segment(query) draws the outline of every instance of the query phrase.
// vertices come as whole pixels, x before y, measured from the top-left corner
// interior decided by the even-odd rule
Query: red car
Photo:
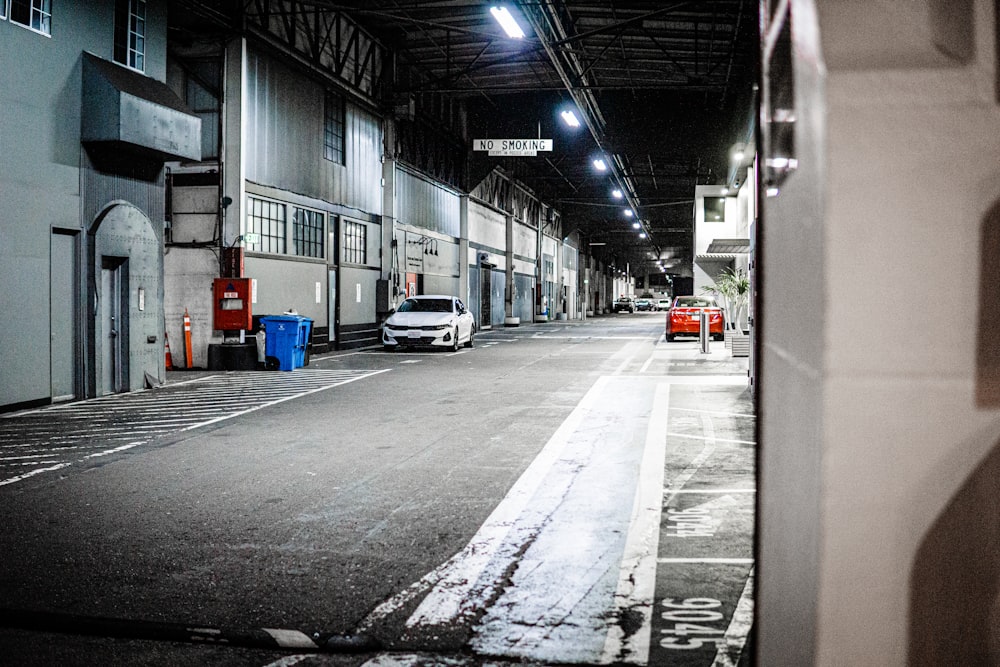
[[[724,319],[722,311],[713,297],[709,296],[678,296],[674,300],[666,315],[666,323],[665,332],[667,341],[674,341],[677,335],[687,335],[698,336],[700,327],[700,315],[702,310],[708,311],[709,327],[709,332],[713,340],[722,340],[724,336]]]

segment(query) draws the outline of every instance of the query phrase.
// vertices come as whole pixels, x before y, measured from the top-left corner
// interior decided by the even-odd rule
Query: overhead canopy
[[[739,238],[715,238],[709,245],[706,251],[709,254],[724,254],[729,255],[750,253],[750,244],[749,239]]]
[[[201,120],[193,114],[166,84],[124,67],[89,54],[83,54],[83,90],[81,132],[81,141],[90,144],[101,144],[108,148],[141,153],[161,162],[169,160],[201,160]]]

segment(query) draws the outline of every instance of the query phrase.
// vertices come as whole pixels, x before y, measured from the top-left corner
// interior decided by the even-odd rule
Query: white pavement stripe
[[[372,371],[312,371],[303,373],[298,380],[289,381],[277,373],[261,373],[256,377],[264,386],[251,383],[242,388],[242,376],[214,376],[180,384],[188,386],[181,393],[156,390],[108,396],[72,404],[60,405],[6,416],[7,421],[0,420],[0,450],[39,458],[55,456],[58,451],[81,450],[76,461],[60,461],[59,465],[37,468],[26,473],[1,479],[0,486],[22,481],[37,475],[135,448],[165,434],[180,433],[242,415],[270,406],[386,372],[391,369]],[[233,399],[234,392],[242,392],[238,406]],[[46,421],[41,430],[36,423],[40,418]],[[37,461],[29,465],[47,464],[52,461]],[[210,402],[212,409],[202,406]]]
[[[716,655],[711,667],[736,667],[746,644],[753,623],[754,609],[754,603],[753,599],[755,574],[752,568],[724,637],[725,643],[718,647]]]
[[[755,441],[733,439],[715,438],[716,437],[707,438],[709,437],[673,432],[666,434],[670,437],[676,437],[700,440],[710,440],[714,442],[731,443],[755,445]]]
[[[641,627],[632,634],[626,635],[621,622],[612,624],[607,634],[601,664],[622,663],[646,665],[649,659],[652,611],[655,597],[656,561],[662,512],[662,498],[667,422],[669,410],[669,385],[661,384],[656,387],[651,415],[647,430],[644,451],[639,473],[639,480],[613,604],[612,618],[624,620],[626,612],[637,613],[641,616]]]
[[[471,598],[475,590],[482,587],[479,581],[491,560],[500,555],[506,537],[559,456],[566,448],[571,435],[582,421],[588,410],[595,409],[599,403],[598,396],[607,378],[600,378],[561,425],[464,549],[422,579],[425,588],[437,586],[434,592],[425,599],[407,622],[407,626],[445,624],[457,618],[462,614],[462,603]],[[419,592],[413,587],[376,608],[361,627],[371,627],[372,622],[394,611]],[[520,545],[508,550],[507,558],[512,558]]]
[[[282,648],[305,649],[319,649],[318,645],[309,637],[303,633],[296,630],[282,629],[262,628],[262,630],[270,635]]]
[[[742,417],[753,419],[757,419],[755,414],[739,413],[721,411],[717,411],[679,407],[674,407],[673,410],[711,414],[723,416]]]
[[[753,558],[735,558],[713,557],[703,557],[677,558],[664,557],[656,559],[659,564],[752,564],[755,562]]]
[[[72,463],[66,462],[50,467],[37,469],[24,474],[9,478],[0,480],[0,486],[2,486],[21,481],[42,473],[58,470],[69,466]]]
[[[756,493],[756,489],[750,488],[721,489],[717,488],[709,489],[675,489],[669,488],[664,490],[665,494],[669,493],[680,494],[720,494],[743,493]]]

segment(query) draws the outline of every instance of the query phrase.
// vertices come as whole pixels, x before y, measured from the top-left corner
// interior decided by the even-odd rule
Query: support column
[[[513,312],[514,296],[514,265],[513,261],[514,257],[513,249],[514,241],[514,216],[509,213],[505,215],[506,236],[505,247],[505,326],[518,326],[520,323],[520,318],[514,316]]]
[[[222,230],[220,242],[223,246],[230,246],[244,231],[245,175],[245,167],[243,158],[244,132],[246,39],[234,38],[227,43],[225,50],[224,74],[223,129],[222,154],[220,158],[222,173],[222,197],[229,197],[231,202],[227,207],[220,207],[222,218]]]
[[[469,264],[469,222],[468,218],[469,200],[468,195],[460,195],[460,213],[459,258],[459,295],[467,307],[471,308],[470,304],[469,277],[470,279]]]

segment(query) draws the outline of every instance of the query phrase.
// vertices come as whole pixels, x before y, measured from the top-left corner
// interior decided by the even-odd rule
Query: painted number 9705
[[[723,614],[716,610],[723,604],[718,600],[711,598],[687,598],[679,601],[672,598],[662,600],[661,605],[664,609],[661,613],[661,619],[669,624],[673,623],[673,627],[665,627],[660,630],[661,634],[660,647],[667,649],[676,649],[687,650],[701,648],[706,645],[722,646],[725,642],[723,629],[705,624],[723,620]]]

